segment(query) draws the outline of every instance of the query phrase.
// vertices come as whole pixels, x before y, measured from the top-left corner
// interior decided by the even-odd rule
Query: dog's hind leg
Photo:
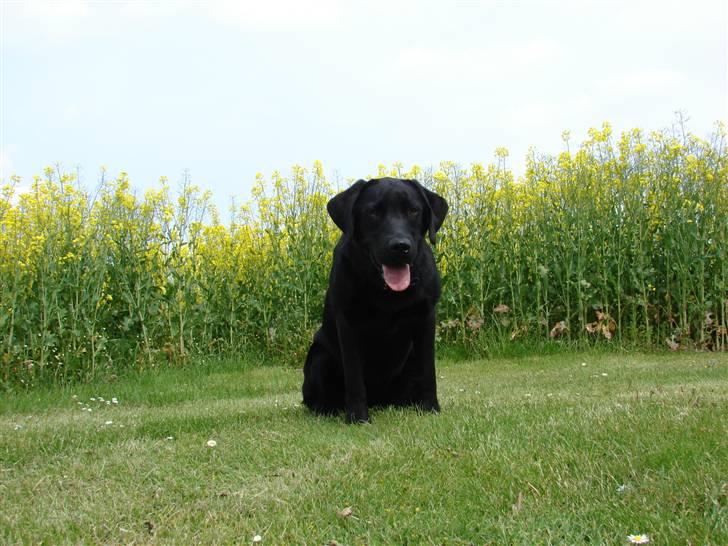
[[[345,406],[344,387],[344,379],[333,358],[322,346],[314,342],[309,350],[304,367],[304,380],[302,390],[304,404],[312,411],[319,414],[334,414],[343,410]]]

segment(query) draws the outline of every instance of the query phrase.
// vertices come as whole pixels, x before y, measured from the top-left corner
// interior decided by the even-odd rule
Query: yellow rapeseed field
[[[321,163],[310,168],[294,167],[289,175],[257,176],[250,203],[233,209],[231,222],[222,224],[208,194],[186,181],[173,197],[164,178],[157,189],[138,197],[125,173],[103,182],[97,194],[79,187],[72,175],[51,169],[33,180],[30,191],[16,195],[17,177],[0,188],[0,383],[26,387],[47,380],[63,381],[181,362],[194,355],[255,351],[270,359],[300,365],[319,320],[331,252],[338,233],[326,214],[325,203],[336,190],[326,178]],[[445,286],[439,312],[438,342],[458,344],[478,353],[492,344],[536,340],[557,343],[572,341],[656,347],[725,350],[728,339],[728,159],[725,127],[719,126],[708,142],[680,131],[646,134],[636,129],[615,137],[607,123],[574,151],[565,132],[565,151],[557,157],[529,154],[524,175],[518,179],[505,167],[507,151],[498,149],[493,163],[463,166],[445,161],[436,169],[380,167],[377,174],[416,178],[446,197],[452,207],[435,250]]]

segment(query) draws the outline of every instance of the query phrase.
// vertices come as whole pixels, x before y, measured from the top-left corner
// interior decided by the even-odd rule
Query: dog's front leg
[[[440,412],[440,406],[437,398],[436,385],[435,356],[435,330],[436,318],[434,308],[423,320],[423,324],[419,327],[415,329],[415,333],[413,339],[413,346],[414,356],[421,370],[420,385],[420,398],[415,403],[424,410],[429,411]]]
[[[360,423],[369,422],[366,388],[364,380],[362,349],[359,337],[354,329],[343,314],[339,314],[336,318],[336,323],[344,374],[346,419],[348,423]]]

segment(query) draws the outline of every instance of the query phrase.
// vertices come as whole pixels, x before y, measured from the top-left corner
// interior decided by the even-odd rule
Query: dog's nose
[[[405,255],[409,254],[411,248],[411,244],[408,240],[404,239],[395,239],[390,244],[390,251],[397,254]]]

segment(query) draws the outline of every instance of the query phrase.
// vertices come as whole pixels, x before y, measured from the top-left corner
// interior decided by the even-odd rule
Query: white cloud
[[[54,21],[61,22],[86,16],[89,11],[89,2],[81,0],[29,0],[18,4],[21,13],[26,16],[41,20]]]
[[[555,104],[544,101],[536,100],[521,105],[517,108],[512,109],[507,117],[504,121],[509,126],[521,129],[527,129],[539,127],[556,126],[562,121],[559,117],[559,108]]]
[[[567,97],[562,99],[549,100],[535,98],[529,101],[518,103],[513,107],[506,110],[499,119],[504,127],[509,127],[520,131],[527,130],[544,129],[548,131],[547,135],[552,139],[562,130],[580,126],[585,120],[589,123],[596,123],[600,120],[595,118],[599,105],[592,96],[584,95],[576,95],[571,98]]]
[[[72,123],[78,120],[82,112],[79,104],[73,103],[62,105],[60,113],[60,118],[65,124]]]
[[[56,41],[80,40],[90,37],[100,37],[121,32],[132,33],[139,31],[138,25],[151,24],[164,24],[173,17],[182,16],[229,26],[266,30],[287,30],[329,27],[341,21],[346,5],[332,0],[212,0],[204,2],[189,0],[132,1],[112,2],[81,0],[29,0],[25,2],[9,3],[5,7],[9,22],[5,27],[12,37],[40,37]]]
[[[398,60],[400,68],[412,76],[431,77],[451,75],[459,79],[474,80],[496,80],[506,77],[514,77],[539,68],[557,59],[560,54],[560,48],[556,43],[548,40],[531,40],[522,43],[479,47],[452,47],[420,46],[406,48],[400,51]]]
[[[208,3],[209,8],[208,14],[217,21],[246,28],[275,29],[314,28],[331,26],[339,21],[342,15],[341,4],[333,0],[220,0]]]
[[[0,151],[0,182],[6,182],[12,172],[13,165],[9,155],[7,151]]]
[[[613,9],[624,14],[620,22],[625,32],[650,36],[657,38],[678,34],[681,38],[700,39],[719,30],[728,12],[728,3],[724,0],[693,0],[688,3],[682,0],[639,1],[631,0],[623,0],[613,4]]]
[[[621,74],[607,80],[604,88],[608,96],[620,98],[641,96],[664,92],[669,92],[671,88],[682,83],[684,79],[678,71],[659,69],[647,69],[636,72],[632,72]]]
[[[123,2],[118,6],[120,13],[132,19],[140,20],[164,17],[189,10],[195,3],[191,0],[157,0],[155,1],[129,1]]]
[[[40,33],[52,39],[64,39],[76,35],[80,29],[88,19],[90,15],[90,3],[82,0],[66,0],[62,1],[42,0],[29,0],[25,2],[11,3],[6,6],[7,15],[16,17],[13,22],[16,32],[26,32],[31,30],[35,33]],[[11,25],[7,23],[6,30],[10,30]]]

